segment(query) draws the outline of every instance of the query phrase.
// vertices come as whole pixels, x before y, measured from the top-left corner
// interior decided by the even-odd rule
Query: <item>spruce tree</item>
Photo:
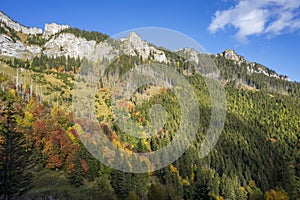
[[[6,106],[5,104],[0,111],[0,134],[1,138],[0,149],[0,189],[1,199],[11,199],[17,196],[19,196],[28,189],[30,188],[31,184],[31,179],[32,177],[28,170],[30,166],[29,157],[29,152],[25,150],[25,139],[23,134],[19,131],[17,127],[16,116],[21,114],[14,108],[11,98]]]

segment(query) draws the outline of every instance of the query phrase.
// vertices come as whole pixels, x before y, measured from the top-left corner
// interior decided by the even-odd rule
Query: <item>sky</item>
[[[145,27],[159,27],[173,30],[186,35],[197,42],[208,52],[214,54],[219,53],[226,49],[233,49],[239,54],[244,56],[248,60],[262,64],[274,70],[280,74],[289,76],[292,81],[300,81],[300,0],[183,0],[153,0],[149,1],[137,0],[127,0],[95,1],[88,0],[84,1],[56,0],[46,1],[29,0],[25,1],[15,0],[1,0],[0,6],[0,10],[16,21],[26,26],[44,28],[44,24],[55,22],[59,24],[65,24],[85,30],[102,32],[112,36],[128,30]]]

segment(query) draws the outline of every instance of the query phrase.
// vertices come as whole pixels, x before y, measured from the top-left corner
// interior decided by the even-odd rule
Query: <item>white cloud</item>
[[[220,30],[225,30],[229,25],[237,29],[236,36],[238,39],[243,40],[247,38],[247,36],[254,35],[267,34],[276,35],[280,34],[284,32],[291,32],[300,29],[300,1],[298,0],[240,0],[236,5],[226,10],[220,11],[216,11],[211,23],[208,28],[208,29],[212,34]]]

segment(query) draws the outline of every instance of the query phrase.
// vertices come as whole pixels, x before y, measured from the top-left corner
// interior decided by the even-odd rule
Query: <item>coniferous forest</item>
[[[209,91],[203,78],[199,73],[193,72],[184,76],[193,87],[199,102],[200,118],[196,139],[184,154],[178,160],[163,168],[149,173],[131,173],[115,170],[98,161],[85,147],[79,136],[84,128],[73,120],[72,98],[75,76],[85,60],[80,58],[39,56],[29,60],[1,58],[1,65],[10,66],[11,74],[5,71],[1,73],[0,108],[0,199],[147,199],[151,200],[166,199],[216,199],[283,200],[300,198],[300,98],[300,84],[259,74],[250,74],[246,72],[246,66],[239,65],[224,58],[212,56],[225,81],[226,99],[226,118],[223,131],[214,149],[203,159],[198,156],[201,141],[205,135],[210,121],[211,111]],[[178,100],[170,89],[153,85],[143,86],[134,93],[128,104],[128,111],[132,120],[138,125],[143,126],[150,123],[149,110],[153,104],[161,104],[167,112],[167,122],[153,137],[145,139],[131,137],[121,130],[114,121],[110,110],[112,103],[112,92],[106,84],[135,66],[152,62],[137,56],[121,56],[106,69],[104,78],[99,81],[98,91],[94,97],[97,117],[102,129],[111,141],[120,148],[134,152],[148,152],[160,149],[169,143],[177,132],[180,122],[180,107]],[[193,65],[173,53],[164,50],[172,62],[167,64],[182,73]],[[92,34],[88,37],[101,39],[106,35]],[[78,32],[77,28],[65,31]],[[29,73],[31,82],[26,78]],[[26,71],[21,73],[20,68]]]

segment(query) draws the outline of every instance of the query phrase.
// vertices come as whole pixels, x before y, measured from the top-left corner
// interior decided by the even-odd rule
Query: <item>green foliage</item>
[[[29,35],[27,38],[27,41],[26,42],[30,45],[36,45],[41,46],[45,45],[48,40],[44,39],[42,34],[37,34],[33,35]]]
[[[300,83],[296,82],[292,82],[285,80],[287,77],[278,74],[279,78],[269,76],[275,74],[275,71],[274,71],[261,65],[257,63],[241,63],[240,65],[231,60],[229,60],[221,56],[215,57],[212,56],[212,58],[216,64],[219,69],[221,73],[221,77],[229,81],[231,85],[236,86],[243,84],[261,90],[265,90],[271,93],[283,94],[288,94],[294,97],[300,98]],[[260,68],[267,72],[268,76],[261,73],[249,73],[247,68],[252,68],[256,71],[259,71]]]
[[[1,24],[0,29],[0,34],[4,34],[8,36],[15,42],[19,40],[19,41],[21,40],[19,36],[16,31],[9,27],[4,24]]]
[[[71,28],[64,29],[55,35],[58,35],[62,33],[71,33],[75,35],[76,37],[80,37],[84,38],[89,41],[92,40],[96,41],[98,43],[107,39],[109,36],[105,34],[99,32],[93,31],[88,31],[70,27]]]
[[[23,112],[24,117],[20,121],[25,128],[21,132],[28,136],[27,140],[31,142],[32,157],[36,162],[36,167],[40,170],[51,170],[61,174],[66,179],[69,186],[78,188],[89,187],[96,194],[95,189],[107,198],[132,199],[249,199],[256,200],[266,198],[271,199],[280,196],[285,198],[295,199],[299,197],[300,158],[299,149],[300,110],[299,89],[299,83],[294,83],[257,74],[248,75],[246,64],[239,65],[219,57],[215,59],[223,77],[229,81],[226,86],[227,108],[225,125],[217,144],[207,157],[200,159],[198,154],[209,125],[211,115],[210,94],[203,78],[198,74],[191,64],[175,54],[164,50],[170,60],[169,65],[181,73],[187,70],[191,72],[186,78],[194,88],[199,101],[200,118],[198,131],[196,139],[188,150],[176,161],[171,165],[152,173],[138,174],[127,173],[111,169],[98,162],[87,150],[81,142],[75,130],[77,126],[73,120],[72,115],[65,110],[51,105],[41,104],[37,101],[31,102]],[[161,104],[167,112],[166,117],[166,124],[155,133],[153,137],[145,139],[139,139],[130,136],[121,130],[114,121],[110,122],[105,127],[110,140],[129,151],[136,152],[148,152],[161,149],[170,143],[176,134],[181,121],[181,109],[173,90],[161,87],[158,92],[143,99],[138,99],[138,96],[145,96],[145,91],[153,89],[153,85],[144,85],[136,90],[129,101],[129,116],[137,126],[148,126],[151,122],[149,111],[152,105]],[[79,67],[82,63],[81,74],[87,74],[91,68],[88,62],[66,57],[51,58],[44,56],[34,58],[30,61],[15,60],[7,60],[11,65],[40,72],[33,77],[35,81],[45,82],[46,73],[54,73],[65,85],[61,87],[49,85],[49,90],[62,92],[62,87],[72,89],[75,74],[79,72]],[[101,81],[101,89],[110,81],[116,80],[135,66],[152,62],[151,60],[144,60],[140,57],[121,55],[104,72],[105,76]],[[107,91],[101,103],[111,108],[110,91]],[[8,95],[0,94],[6,98],[1,105],[15,98],[16,92],[12,89]],[[0,84],[8,82],[5,77],[0,80]],[[99,41],[105,38],[90,35],[89,38],[98,37]],[[67,31],[85,34],[74,29]],[[96,99],[102,98],[101,94],[97,94]],[[256,63],[254,67],[263,67]],[[244,89],[245,85],[253,88]],[[101,115],[100,121],[105,117]],[[271,74],[271,70],[265,69]],[[102,63],[108,62],[103,59]]]
[[[0,165],[0,190],[1,198],[6,199],[16,198],[22,194],[31,187],[32,176],[29,171],[29,167],[31,167],[29,156],[30,156],[30,151],[26,147],[26,143],[25,136],[20,130],[15,119],[22,115],[22,111],[15,108],[18,107],[12,94],[4,94],[1,98],[1,102],[2,106],[0,112],[0,158],[1,156]]]

